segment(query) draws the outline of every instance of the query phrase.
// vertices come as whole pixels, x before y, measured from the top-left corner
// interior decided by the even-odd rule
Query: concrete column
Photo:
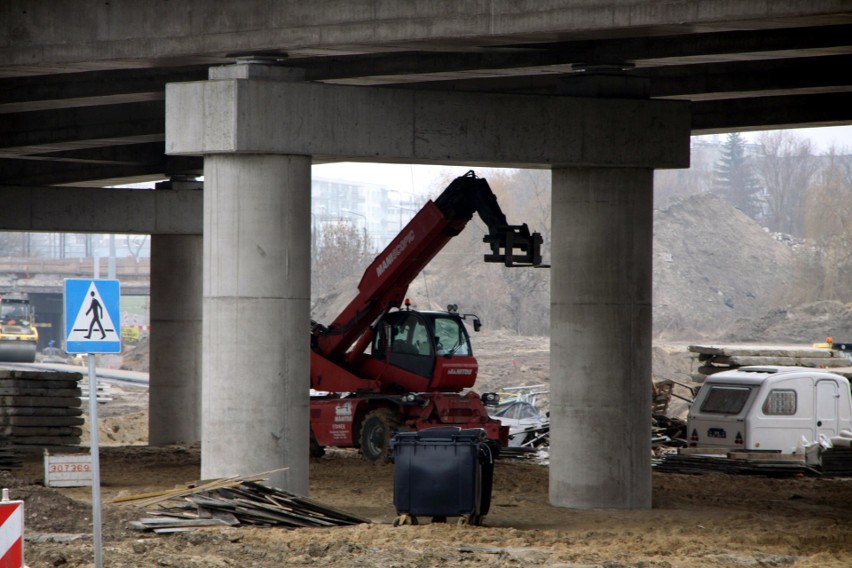
[[[650,410],[651,388],[652,216],[653,170],[644,168],[566,168],[553,170],[551,330],[551,429],[550,500],[554,507],[640,509],[651,507],[651,447]]]
[[[155,446],[177,443],[193,443],[199,441],[201,436],[200,412],[201,396],[202,258],[202,235],[161,235],[151,234],[150,319],[151,325],[149,371],[150,380],[149,399],[149,444]]]
[[[203,317],[202,478],[258,473],[285,467],[290,469],[270,476],[269,484],[300,494],[308,494],[309,390],[310,211],[310,157],[287,155],[221,154],[205,156]]]

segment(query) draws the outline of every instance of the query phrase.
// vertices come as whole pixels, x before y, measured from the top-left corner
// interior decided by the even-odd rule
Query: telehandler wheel
[[[325,448],[318,443],[312,431],[310,435],[309,456],[312,458],[319,458],[325,456]]]
[[[394,432],[398,430],[401,424],[400,418],[392,409],[381,408],[372,411],[366,415],[362,423],[360,439],[361,445],[361,452],[368,461],[375,462],[390,458],[390,440]]]

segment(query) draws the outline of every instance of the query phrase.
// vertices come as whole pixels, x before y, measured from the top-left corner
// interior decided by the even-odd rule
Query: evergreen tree
[[[745,152],[745,139],[737,132],[728,134],[722,148],[722,154],[714,169],[714,192],[726,200],[752,218],[758,218],[761,212],[759,193],[760,188],[749,159]]]

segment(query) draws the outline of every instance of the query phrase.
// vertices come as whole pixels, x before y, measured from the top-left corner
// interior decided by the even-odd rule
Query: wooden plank
[[[682,448],[678,449],[678,453],[682,455],[720,455],[725,456],[730,450],[726,448],[709,448],[691,447],[686,448]]]
[[[731,459],[739,459],[753,461],[760,461],[793,462],[802,463],[806,460],[804,454],[785,454],[773,452],[760,452],[738,451],[732,451],[727,454],[727,457]]]
[[[246,481],[243,485],[259,492],[268,494],[278,501],[286,500],[300,508],[313,510],[326,516],[333,517],[358,523],[369,522],[369,520],[357,516],[345,511],[338,509],[303,496],[298,496],[293,494],[289,494],[277,489],[271,488],[258,484]]]
[[[42,426],[46,427],[69,426],[80,426],[85,423],[85,419],[81,416],[30,416],[8,415],[0,415],[0,426]]]
[[[175,497],[185,496],[230,486],[236,486],[246,480],[258,480],[263,479],[272,473],[289,469],[286,467],[280,469],[253,475],[245,476],[234,476],[226,478],[222,478],[209,481],[196,486],[164,492],[158,496],[137,498],[133,496],[124,497],[113,501],[114,503],[125,502],[135,502],[136,506],[145,507],[150,506]]]
[[[15,439],[36,436],[73,436],[80,437],[82,434],[82,428],[74,426],[58,426],[54,427],[34,426],[0,426],[0,435],[14,437]]]
[[[67,436],[28,436],[14,439],[14,446],[23,445],[54,446],[73,445],[79,445],[81,441],[80,436]]]
[[[0,396],[31,396],[44,397],[48,396],[59,397],[79,397],[82,392],[80,388],[57,388],[35,387],[8,387],[0,386]]]
[[[0,414],[11,416],[82,416],[83,411],[79,404],[74,407],[52,407],[32,406],[26,407],[22,406],[16,407],[0,407]]]
[[[7,379],[0,378],[0,387],[5,388],[36,388],[59,389],[71,389],[79,387],[79,381],[74,379],[66,380],[42,379]]]
[[[711,355],[742,356],[800,357],[809,358],[828,358],[834,356],[831,349],[820,348],[798,345],[774,345],[752,344],[698,344],[688,346],[689,352]]]
[[[0,396],[0,406],[13,407],[73,407],[82,405],[78,397],[60,396]]]
[[[845,367],[849,365],[849,360],[844,358],[825,358],[791,357],[757,356],[725,355],[713,357],[710,361],[718,364],[734,366],[787,366],[812,367]]]

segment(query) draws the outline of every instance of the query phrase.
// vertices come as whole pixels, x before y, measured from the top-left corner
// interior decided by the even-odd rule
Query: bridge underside
[[[0,188],[12,209],[0,214],[1,229],[103,231],[150,232],[157,245],[152,262],[152,415],[161,423],[187,416],[172,432],[152,429],[152,444],[201,438],[203,475],[215,476],[291,467],[272,482],[298,492],[307,492],[307,344],[309,244],[307,240],[311,162],[345,160],[508,165],[553,168],[552,401],[551,501],[558,506],[638,508],[650,507],[650,434],[645,410],[649,397],[652,169],[688,166],[688,134],[852,123],[852,10],[835,1],[741,2],[473,2],[445,3],[360,1],[335,3],[334,11],[291,1],[175,3],[43,3],[11,0],[0,8],[0,145]],[[70,188],[170,177],[172,191],[128,191]],[[183,183],[205,174],[204,200]],[[612,363],[603,371],[591,363],[605,357]],[[234,378],[246,377],[239,394],[233,394]],[[227,326],[247,314],[252,325]],[[137,199],[145,207],[121,209]]]
[[[109,185],[113,183],[202,174],[200,157],[167,155],[164,150],[165,84],[205,79],[210,66],[262,59],[304,71],[306,82],[403,89],[558,96],[572,93],[574,78],[603,70],[625,78],[643,78],[649,98],[692,102],[692,134],[852,123],[850,99],[852,55],[852,10],[837,1],[813,0],[772,3],[771,14],[755,2],[583,2],[443,3],[358,1],[335,3],[335,9],[309,8],[298,2],[212,0],[191,8],[181,3],[91,5],[77,1],[50,4],[11,0],[0,7],[0,132],[0,185]]]

